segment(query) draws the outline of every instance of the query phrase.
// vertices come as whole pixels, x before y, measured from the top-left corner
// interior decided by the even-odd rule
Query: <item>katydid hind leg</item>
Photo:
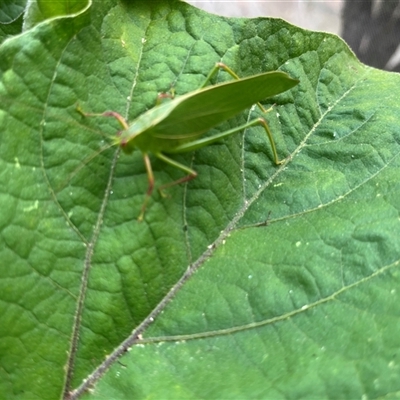
[[[211,80],[217,73],[221,69],[230,74],[234,79],[238,80],[240,79],[238,75],[226,65],[220,62],[217,62],[212,69],[206,78],[204,82],[200,88],[203,88],[209,84]]]
[[[275,164],[278,165],[282,164],[283,161],[279,160],[273,136],[265,119],[263,118],[257,118],[245,124],[227,131],[208,137],[187,143],[177,147],[174,149],[173,153],[182,153],[192,151],[194,151],[223,139],[230,136],[235,133],[239,132],[253,126],[260,125],[264,128],[270,142],[273,154]]]
[[[282,164],[285,161],[283,160],[279,160],[278,154],[277,153],[276,146],[274,141],[273,136],[265,119],[263,118],[259,118],[255,121],[259,122],[257,123],[263,126],[263,127],[266,132],[270,142],[274,158],[275,164],[278,165]]]
[[[209,84],[211,80],[216,74],[219,70],[222,70],[228,73],[232,78],[236,80],[240,80],[240,78],[233,70],[223,63],[221,62],[217,62],[208,75],[205,80],[203,84],[200,88],[203,88]],[[265,113],[270,111],[272,107],[267,110],[264,108],[260,102],[256,102],[257,106],[259,107],[261,111]]]

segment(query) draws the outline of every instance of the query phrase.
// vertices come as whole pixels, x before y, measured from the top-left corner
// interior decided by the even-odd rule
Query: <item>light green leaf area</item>
[[[68,16],[72,17],[75,13],[79,13],[84,10],[84,8],[91,4],[91,0],[54,0],[50,1],[46,0],[32,0],[28,5],[24,19],[24,29],[26,30],[32,28],[37,24],[45,20],[62,16]]]
[[[207,14],[179,1],[108,1],[95,2],[85,13],[45,21],[0,45],[0,320],[0,399],[104,398],[111,399],[244,398],[393,398],[400,392],[400,308],[399,265],[400,253],[399,184],[400,118],[398,103],[399,74],[377,71],[359,63],[349,49],[337,36],[301,30],[279,19],[229,19]],[[196,151],[171,158],[198,171],[196,180],[166,189],[167,198],[154,191],[142,223],[137,221],[148,185],[146,172],[140,150],[128,155],[109,145],[120,128],[113,118],[84,118],[77,110],[78,105],[87,112],[117,111],[130,121],[155,105],[158,93],[174,89],[177,96],[197,89],[217,61],[222,61],[242,77],[278,69],[301,81],[297,87],[261,103],[272,109],[266,116],[284,164],[275,167],[268,138],[262,128],[254,127]],[[151,157],[157,187],[182,177],[184,172]],[[211,130],[214,135],[262,115],[255,107]],[[222,71],[215,79],[219,82],[231,79]]]

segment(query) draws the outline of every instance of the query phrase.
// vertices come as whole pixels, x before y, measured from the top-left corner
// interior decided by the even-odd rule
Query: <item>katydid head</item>
[[[131,154],[136,147],[140,149],[143,154],[148,152],[155,153],[165,150],[156,136],[154,136],[154,131],[160,123],[162,121],[170,114],[170,110],[174,107],[173,100],[156,105],[138,117],[128,125],[129,124],[124,125],[124,129],[114,138],[114,143],[118,144],[125,153]]]
[[[120,146],[124,153],[131,154],[137,145],[136,144],[136,139],[139,135],[143,133],[143,130],[140,124],[136,124],[135,120],[127,129],[119,131],[114,138],[114,143]]]

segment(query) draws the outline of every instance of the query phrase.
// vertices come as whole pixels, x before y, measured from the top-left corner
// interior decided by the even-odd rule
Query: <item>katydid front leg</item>
[[[187,173],[185,176],[177,180],[163,185],[159,187],[160,196],[167,197],[163,191],[163,190],[169,187],[183,183],[192,180],[197,176],[197,172],[192,169],[169,158],[163,154],[159,152],[154,154],[159,159]],[[143,153],[143,157],[148,180],[148,188],[146,192],[145,199],[142,205],[140,213],[138,217],[138,221],[142,221],[147,207],[148,202],[154,190],[155,180],[149,156],[147,153]],[[112,117],[117,119],[123,129],[126,130],[130,128],[126,120],[118,112],[109,111],[99,114],[89,113],[85,113],[78,107],[79,112],[86,117],[91,116],[97,116]],[[173,98],[174,94],[159,94],[157,103],[162,101],[165,98]],[[121,146],[123,147],[125,143],[121,142]]]

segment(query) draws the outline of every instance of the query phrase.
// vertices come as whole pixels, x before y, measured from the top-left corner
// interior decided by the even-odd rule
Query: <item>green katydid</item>
[[[171,97],[171,100],[160,102],[153,108],[138,117],[130,124],[118,113],[109,111],[101,114],[90,114],[84,113],[78,108],[79,112],[85,116],[106,116],[116,118],[123,128],[114,139],[114,143],[120,146],[125,153],[130,154],[136,147],[142,152],[149,183],[144,202],[138,219],[142,220],[149,199],[153,191],[155,181],[149,157],[149,153],[188,174],[173,182],[165,184],[159,188],[161,195],[164,188],[189,181],[197,176],[196,171],[166,156],[165,154],[176,154],[196,150],[229,136],[237,132],[256,125],[261,125],[266,132],[270,142],[275,163],[280,164],[273,137],[264,118],[258,118],[235,128],[212,136],[200,137],[213,127],[236,115],[257,102],[258,107],[264,112],[266,111],[259,101],[283,92],[297,85],[299,81],[291,78],[284,72],[276,71],[263,73],[240,79],[228,66],[218,62],[207,77],[203,85],[198,89],[181,96],[174,97],[173,92],[170,96],[160,95],[159,100],[163,97]],[[230,74],[235,80],[206,87],[212,78],[221,69]]]

